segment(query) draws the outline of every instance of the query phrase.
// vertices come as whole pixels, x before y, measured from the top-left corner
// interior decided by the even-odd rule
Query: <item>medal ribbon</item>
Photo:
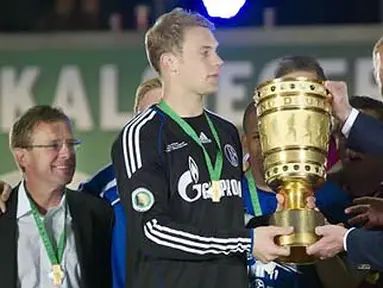
[[[164,101],[160,101],[158,105],[159,108],[179,125],[185,133],[189,136],[202,148],[205,160],[211,180],[212,181],[218,181],[221,176],[223,164],[223,158],[221,145],[218,133],[213,123],[206,113],[204,112],[206,118],[210,129],[217,145],[218,149],[215,161],[214,166],[213,165],[210,157],[206,149],[200,140],[197,134],[193,128],[183,119],[177,115],[175,111],[167,105]]]
[[[255,216],[261,216],[262,214],[261,206],[259,200],[258,194],[254,178],[251,172],[251,169],[249,169],[245,174],[246,179],[247,179],[249,191],[249,193],[252,205]]]
[[[56,251],[53,247],[51,240],[49,239],[47,231],[38,211],[36,204],[28,196],[31,207],[33,216],[38,229],[38,231],[43,242],[46,251],[50,261],[52,265],[60,265],[62,260],[65,247],[66,237],[66,230],[65,228],[66,224],[65,220],[67,215],[67,205],[65,205],[64,219],[64,223],[63,230],[59,237],[59,240]]]

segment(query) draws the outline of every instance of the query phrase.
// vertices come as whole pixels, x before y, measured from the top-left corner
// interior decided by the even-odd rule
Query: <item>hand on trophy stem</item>
[[[253,230],[254,235],[253,236],[254,242],[253,251],[253,257],[258,260],[265,264],[274,260],[279,257],[284,256],[290,256],[290,251],[289,247],[284,247],[278,246],[275,242],[275,237],[282,235],[288,235],[294,232],[293,227],[286,227],[268,226],[263,227],[258,227]]]
[[[329,258],[334,256],[343,250],[343,242],[344,236],[347,231],[348,230],[341,225],[326,225],[322,226],[316,227],[315,232],[318,235],[323,237],[315,243],[307,247],[306,252],[309,255],[313,255],[323,260],[324,259]]]
[[[346,83],[342,81],[326,81],[325,84],[325,88],[329,91],[333,110],[333,114],[343,123],[346,121],[352,109],[351,105],[349,103],[347,87]]]

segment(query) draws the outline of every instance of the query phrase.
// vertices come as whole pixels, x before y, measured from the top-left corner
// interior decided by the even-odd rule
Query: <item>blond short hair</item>
[[[373,58],[375,58],[377,53],[378,53],[379,48],[383,46],[383,37],[381,37],[374,45],[372,53],[373,54]]]
[[[153,68],[161,75],[160,66],[160,58],[162,54],[171,52],[172,53],[182,53],[182,46],[184,38],[184,33],[185,29],[193,27],[203,27],[213,31],[215,28],[213,23],[198,13],[190,12],[186,11],[181,8],[174,8],[171,12],[164,14],[158,18],[154,25],[148,30],[145,36],[145,47],[148,60]]]
[[[135,101],[133,110],[134,114],[137,114],[139,112],[138,109],[139,106],[141,101],[144,97],[146,93],[148,93],[150,90],[158,88],[162,88],[162,83],[159,77],[154,77],[156,78],[152,78],[143,82],[137,87],[135,97]]]

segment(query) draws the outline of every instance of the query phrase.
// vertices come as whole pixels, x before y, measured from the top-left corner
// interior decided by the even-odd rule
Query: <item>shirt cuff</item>
[[[343,245],[344,251],[348,252],[347,251],[347,238],[349,234],[352,230],[357,229],[354,227],[349,229],[348,229],[345,234],[343,238]]]
[[[343,126],[341,131],[343,135],[347,138],[348,138],[350,131],[356,119],[359,114],[359,112],[357,109],[353,108],[352,109],[348,117]]]

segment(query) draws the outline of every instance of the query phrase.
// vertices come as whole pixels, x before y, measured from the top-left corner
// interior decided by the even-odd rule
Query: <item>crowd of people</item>
[[[37,32],[97,31],[140,31],[147,28],[149,24],[153,21],[153,17],[163,9],[168,9],[175,5],[174,1],[170,0],[163,1],[162,7],[155,4],[159,1],[145,0],[133,0],[129,1],[119,0],[31,0],[27,2],[19,0],[4,0],[0,2],[0,31],[11,33],[22,32],[26,33]]]
[[[250,102],[244,112],[242,140],[236,127],[222,117],[204,109],[204,99],[217,90],[222,60],[217,52],[218,43],[214,35],[214,24],[199,14],[177,8],[160,16],[146,34],[145,45],[148,61],[159,77],[144,82],[137,88],[134,117],[122,129],[111,148],[111,162],[75,192],[65,187],[71,182],[76,168],[76,149],[82,142],[74,137],[70,119],[58,108],[40,105],[31,108],[14,123],[10,133],[10,149],[23,176],[22,181],[13,188],[1,181],[0,214],[0,266],[2,287],[186,287],[329,287],[333,275],[322,275],[317,264],[304,266],[279,263],[277,258],[290,255],[290,249],[275,244],[275,236],[292,234],[295,228],[256,224],[257,217],[274,213],[282,201],[265,182],[256,108],[257,103]],[[341,124],[333,136],[334,144],[329,148],[339,156],[339,162],[328,168],[328,180],[315,192],[316,204],[308,209],[320,209],[329,223],[315,228],[320,240],[307,248],[307,253],[323,260],[336,258],[347,279],[354,279],[357,270],[364,270],[363,275],[352,285],[382,285],[380,273],[383,269],[383,253],[381,246],[383,239],[383,202],[381,198],[383,139],[383,104],[364,95],[348,95],[346,82],[331,81],[315,59],[307,56],[286,56],[280,62],[274,77],[305,77],[324,81],[335,116]],[[372,50],[377,83],[382,87],[383,77],[382,63],[383,41],[379,40]]]

